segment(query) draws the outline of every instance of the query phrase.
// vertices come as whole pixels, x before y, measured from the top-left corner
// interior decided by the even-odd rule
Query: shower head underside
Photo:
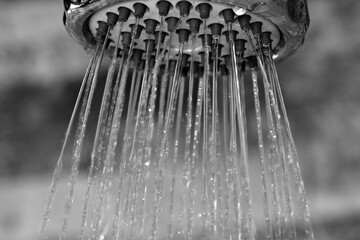
[[[231,9],[233,13],[232,28],[234,36],[234,41],[243,39],[242,57],[246,58],[255,55],[247,38],[243,26],[239,24],[241,16],[246,15],[251,17],[249,23],[259,23],[261,32],[270,37],[270,46],[276,60],[286,58],[302,45],[309,22],[306,0],[262,0],[240,0],[230,1],[226,0],[208,1],[195,0],[189,1],[160,1],[156,0],[134,1],[110,0],[80,1],[76,2],[65,0],[64,25],[72,37],[89,52],[95,47],[97,31],[100,22],[107,22],[109,13],[119,14],[119,21],[123,21],[122,33],[130,32],[138,17],[138,35],[135,41],[135,48],[145,50],[147,39],[154,39],[157,32],[162,31],[162,37],[169,36],[170,18],[179,18],[182,22],[178,25],[170,44],[170,58],[175,57],[178,51],[180,30],[184,29],[191,30],[190,19],[199,19],[195,25],[199,25],[195,45],[195,52],[198,53],[195,60],[200,61],[203,50],[202,37],[205,32],[200,5],[205,3],[210,7],[209,15],[206,19],[207,29],[207,34],[213,34],[219,31],[219,43],[221,47],[219,59],[224,62],[224,56],[230,52],[226,37],[228,31],[225,11]],[[111,31],[108,50],[115,46],[121,29],[115,26]],[[118,11],[121,7],[131,10],[131,14],[127,17]],[[191,53],[191,45],[189,40],[184,47],[184,53]],[[152,33],[148,25],[155,25],[148,22],[156,23]],[[120,42],[120,50],[124,47]],[[163,18],[163,25],[159,24]],[[252,26],[252,33],[255,34]],[[123,34],[123,39],[127,36]],[[147,21],[151,19],[156,21]]]

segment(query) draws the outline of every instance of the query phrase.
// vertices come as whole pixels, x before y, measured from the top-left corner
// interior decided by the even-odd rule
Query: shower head
[[[227,0],[207,1],[196,0],[188,1],[168,1],[148,0],[144,1],[102,0],[64,0],[65,11],[64,16],[64,24],[70,35],[89,52],[95,48],[97,31],[99,22],[107,22],[109,12],[119,16],[119,22],[124,22],[122,32],[130,32],[132,26],[138,18],[139,26],[146,27],[140,34],[136,42],[136,47],[145,50],[146,40],[151,32],[149,27],[151,24],[155,33],[163,26],[159,24],[164,17],[163,32],[169,34],[171,21],[166,20],[173,18],[184,19],[177,28],[191,30],[192,25],[203,25],[203,20],[206,19],[209,32],[213,33],[212,25],[220,25],[220,41],[224,46],[219,60],[224,60],[223,56],[230,52],[226,43],[226,24],[232,21],[235,39],[247,39],[241,21],[246,25],[247,20],[254,35],[257,28],[260,34],[264,32],[270,33],[271,48],[275,59],[284,59],[293,53],[302,45],[309,23],[309,18],[306,0],[237,0],[231,1]],[[177,53],[179,44],[178,34],[174,34],[171,44],[170,57]],[[110,46],[114,46],[117,38],[120,33],[118,28],[114,28],[110,37]],[[254,56],[250,43],[246,42],[244,48],[243,57]],[[201,39],[196,40],[195,51],[202,52]],[[186,46],[183,53],[190,52],[190,43]],[[198,26],[200,36],[204,33],[204,28]],[[120,49],[124,48],[120,43]],[[196,60],[200,60],[199,54]],[[196,24],[194,19],[199,20]]]

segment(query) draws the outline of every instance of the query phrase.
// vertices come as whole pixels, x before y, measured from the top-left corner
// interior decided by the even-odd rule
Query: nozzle
[[[203,3],[199,4],[196,8],[196,9],[200,14],[200,18],[203,19],[208,19],[210,14],[211,9],[212,11],[212,6],[210,4],[206,3]]]
[[[230,23],[234,21],[234,18],[235,14],[233,10],[234,9],[228,8],[230,9],[226,9],[221,12],[220,11],[220,15],[224,18],[225,23]]]
[[[202,21],[200,19],[196,18],[192,18],[188,20],[187,23],[189,24],[190,32],[193,33],[198,33],[200,28],[200,26],[202,23]]]
[[[192,4],[190,2],[186,1],[181,1],[176,5],[179,10],[180,14],[180,16],[184,17],[188,16],[190,11],[192,7]]]
[[[186,29],[180,29],[176,31],[179,36],[179,43],[186,42],[188,42],[189,37],[190,33],[190,31]]]
[[[242,15],[238,17],[238,21],[240,25],[242,30],[248,30],[250,26],[250,24],[251,16],[246,14],[245,14],[243,15]]]
[[[97,33],[97,37],[102,37],[106,35],[108,30],[109,26],[106,22],[100,21],[98,23]]]
[[[271,45],[272,40],[271,37],[271,32],[262,32],[260,36],[262,45],[264,46],[268,46]]]
[[[155,34],[155,30],[157,26],[157,25],[159,22],[153,19],[146,19],[145,21],[144,19],[145,27],[145,32],[148,34],[153,34],[151,35]]]
[[[159,11],[159,15],[162,16],[167,16],[169,12],[169,11],[172,7],[172,4],[168,1],[163,0],[159,1],[156,5],[158,7]]]
[[[140,19],[144,16],[145,12],[149,9],[148,8],[145,4],[139,3],[135,3],[133,6],[134,10],[134,14],[136,18]]]
[[[122,41],[123,49],[126,50],[130,47],[131,39],[131,33],[129,32],[123,32],[121,33],[122,35]]]
[[[176,26],[179,20],[179,18],[175,17],[170,17],[166,18],[166,20],[168,28],[169,33],[170,32],[174,32],[176,30]]]
[[[218,23],[214,23],[210,25],[209,26],[209,27],[211,31],[211,35],[214,36],[221,36],[221,32],[223,27],[223,25]]]
[[[131,13],[131,10],[125,7],[120,7],[118,8],[119,16],[119,21],[122,22],[126,22],[128,19]]]
[[[244,52],[246,50],[245,45],[245,44],[247,41],[243,39],[236,39],[235,42],[235,50],[236,54],[240,54]]]
[[[114,27],[116,24],[118,20],[118,17],[120,17],[116,14],[112,12],[109,12],[105,15],[107,15],[107,23],[109,26],[110,27]]]
[[[255,38],[256,37],[260,37],[260,35],[262,32],[262,23],[260,22],[254,22],[250,24],[250,27]]]

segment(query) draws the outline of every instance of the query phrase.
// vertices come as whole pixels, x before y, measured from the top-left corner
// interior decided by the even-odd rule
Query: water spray
[[[78,175],[87,124],[94,95],[103,95],[91,157],[81,217],[79,221],[79,239],[151,239],[214,239],[238,239],[251,240],[257,237],[257,225],[263,226],[265,240],[293,239],[314,239],[305,190],[298,163],[298,156],[287,115],[275,63],[290,56],[303,44],[309,21],[307,0],[248,0],[186,1],[148,0],[144,1],[94,0],[64,0],[64,25],[71,36],[92,56],[85,74],[56,167],[41,227],[42,239],[47,239],[47,227],[51,218],[52,208],[65,157],[64,153],[74,140],[70,174],[59,239],[66,239]],[[259,223],[253,218],[252,194],[255,190],[262,192],[263,224]],[[99,80],[99,70],[107,56],[111,59],[103,93],[96,90]],[[258,156],[249,156],[248,132],[256,132],[258,143]],[[250,174],[249,165],[256,157],[261,170],[259,176]],[[262,189],[251,189],[251,178],[261,178]],[[249,124],[251,110],[255,116],[253,124]],[[253,96],[253,102],[247,103],[249,94]],[[255,131],[249,131],[254,124]]]

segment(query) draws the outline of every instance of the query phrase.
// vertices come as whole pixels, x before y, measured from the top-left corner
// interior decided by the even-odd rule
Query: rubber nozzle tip
[[[170,32],[174,32],[176,30],[176,26],[179,20],[179,18],[175,17],[170,17],[166,18],[166,20],[169,33]]]
[[[109,27],[107,23],[102,21],[99,21],[98,24],[97,32],[97,36],[101,37],[106,35]]]
[[[259,37],[262,32],[262,22],[254,22],[250,24],[250,27],[254,36],[257,37]]]
[[[172,4],[168,1],[162,0],[160,1],[156,4],[159,10],[159,15],[162,16],[167,16],[169,11],[172,7]]]
[[[136,3],[133,5],[134,9],[134,14],[136,18],[142,18],[147,10],[149,8],[144,4],[140,3]]]
[[[235,41],[235,51],[237,54],[241,54],[242,53],[246,50],[245,45],[245,44],[247,41],[243,39],[238,39],[236,40]]]
[[[201,3],[197,6],[196,10],[197,9],[200,14],[200,18],[203,19],[208,19],[210,14],[211,9],[212,11],[212,6],[210,4],[206,3]]]
[[[179,37],[179,43],[184,42],[188,42],[189,37],[190,33],[190,31],[186,29],[180,29],[176,31]]]
[[[193,33],[198,33],[200,28],[200,26],[202,23],[202,21],[200,19],[196,18],[192,18],[188,20],[187,23],[189,24],[190,32]]]
[[[184,17],[188,16],[190,11],[192,7],[192,4],[190,2],[186,1],[181,1],[179,2],[178,2],[176,6],[178,7],[180,14],[180,16]]]
[[[242,29],[242,30],[246,30],[249,29],[250,25],[251,16],[246,14],[239,16],[238,19],[240,25]]]
[[[112,27],[115,26],[118,20],[118,15],[112,12],[108,12],[107,14],[106,12],[107,18],[107,24]]]
[[[262,45],[264,46],[271,45],[272,40],[271,37],[271,32],[267,32],[269,31],[266,32],[262,32],[260,36]]]
[[[155,28],[156,30],[157,25],[159,22],[153,19],[147,19],[144,21],[145,25],[145,30],[147,34],[154,34],[155,32]]]
[[[230,9],[226,9],[219,13],[221,14],[224,19],[225,23],[230,23],[234,21],[234,18],[235,14],[233,10],[234,9],[228,8]]]
[[[128,19],[131,13],[131,10],[125,7],[120,7],[118,8],[119,16],[119,21],[122,22],[126,22]]]
[[[123,32],[121,33],[122,35],[122,43],[123,47],[125,50],[130,46],[131,40],[131,33],[129,32]]]
[[[222,28],[223,30],[223,25],[218,23],[214,23],[210,25],[209,26],[209,27],[211,31],[212,36],[220,36],[221,34]]]

